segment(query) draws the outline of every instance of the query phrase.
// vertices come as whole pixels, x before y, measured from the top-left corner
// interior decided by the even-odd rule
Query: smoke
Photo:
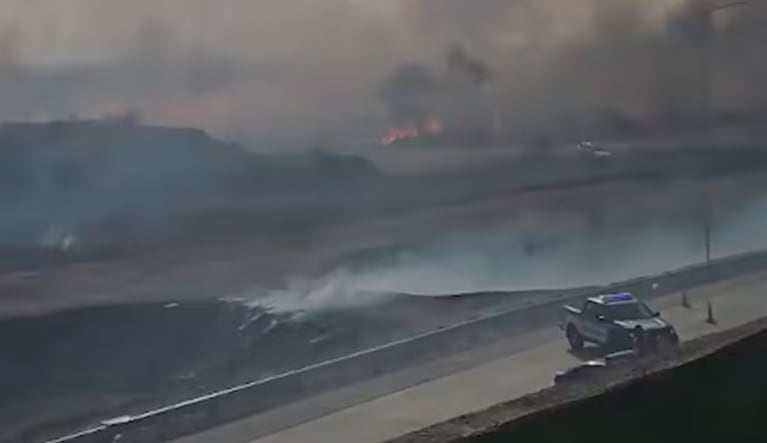
[[[443,92],[437,76],[429,67],[422,64],[413,63],[403,65],[396,70],[392,76],[384,81],[380,88],[380,96],[382,101],[386,106],[389,117],[394,123],[420,123],[433,113],[435,105],[434,99]]]
[[[760,250],[767,245],[767,234],[763,233],[760,222],[767,213],[767,194],[755,187],[763,178],[743,177],[707,183],[676,183],[661,191],[620,186],[589,190],[581,195],[570,190],[558,195],[537,196],[534,204],[503,211],[518,211],[518,217],[507,215],[496,223],[489,223],[490,213],[474,214],[467,226],[431,235],[418,233],[411,240],[373,247],[348,257],[338,271],[329,273],[328,280],[343,288],[344,299],[348,300],[349,292],[371,294],[401,293],[439,296],[488,291],[520,291],[568,288],[607,284],[681,268],[704,260],[705,252],[701,209],[704,204],[713,215],[711,244],[713,255],[718,258]],[[370,302],[376,299],[358,295],[358,300]],[[438,224],[444,224],[448,216],[444,212]]]
[[[455,45],[451,47],[447,57],[448,75],[452,77],[456,77],[460,79],[464,79],[479,87],[484,86],[491,78],[491,74],[489,69],[483,61],[472,57],[459,45]]]
[[[491,69],[482,61],[469,55],[463,47],[456,44],[451,47],[447,53],[443,66],[436,70],[421,63],[408,63],[401,66],[380,85],[379,95],[386,108],[388,120],[393,124],[406,127],[411,126],[424,127],[428,121],[438,119],[441,130],[447,122],[448,135],[451,140],[458,140],[462,138],[477,140],[478,135],[489,133],[493,119],[490,101],[484,93],[491,79]]]
[[[345,268],[338,268],[329,274],[317,279],[313,279],[302,277],[293,277],[288,279],[284,288],[280,289],[265,290],[256,288],[241,293],[234,298],[246,300],[246,304],[260,307],[269,312],[278,313],[307,313],[341,310],[359,307],[368,307],[373,305],[382,304],[395,298],[395,294],[387,291],[372,291],[360,284],[355,275]]]
[[[370,135],[390,120],[393,106],[397,116],[423,112],[418,94],[435,97],[428,85],[442,82],[444,71],[466,77],[483,93],[447,94],[440,97],[454,103],[436,106],[449,114],[458,107],[454,102],[479,102],[501,120],[504,131],[517,134],[558,123],[566,116],[584,110],[607,110],[642,116],[677,108],[683,111],[695,104],[689,84],[695,62],[690,43],[672,42],[666,33],[665,18],[676,14],[675,3],[637,0],[481,0],[321,0],[162,0],[69,0],[63,3],[40,0],[0,0],[0,120],[20,120],[102,115],[115,107],[140,110],[143,122],[196,126],[227,136],[266,137],[300,140]],[[758,54],[767,7],[754,1],[747,10],[723,13],[712,51],[714,102],[728,110],[762,105],[767,95],[762,83],[767,64]],[[405,102],[401,94],[381,93],[381,84],[409,79],[425,86]]]

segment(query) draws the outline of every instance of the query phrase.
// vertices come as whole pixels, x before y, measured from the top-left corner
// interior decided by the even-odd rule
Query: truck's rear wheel
[[[570,347],[573,351],[579,351],[583,349],[584,345],[584,341],[582,337],[578,331],[571,325],[567,328],[566,332],[566,336],[569,343]]]

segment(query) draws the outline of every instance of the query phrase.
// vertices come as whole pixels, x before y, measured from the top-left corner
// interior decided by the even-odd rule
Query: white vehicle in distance
[[[577,150],[581,153],[589,156],[596,159],[604,159],[612,157],[612,152],[590,141],[583,141],[577,144]]]

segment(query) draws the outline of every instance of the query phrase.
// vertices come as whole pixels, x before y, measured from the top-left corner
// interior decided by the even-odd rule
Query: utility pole
[[[709,129],[710,119],[710,95],[709,90],[711,86],[710,73],[710,46],[713,22],[713,10],[708,10],[702,14],[700,18],[701,24],[699,48],[699,64],[698,68],[699,74],[698,79],[699,93],[698,91],[699,102],[700,122],[704,131]]]
[[[705,255],[706,264],[709,264],[711,259],[711,217],[707,213],[704,228]]]
[[[714,16],[717,12],[732,8],[749,5],[749,0],[736,0],[724,3],[712,4],[706,0],[703,4],[697,12],[700,27],[699,42],[699,83],[700,117],[703,130],[710,130],[711,118],[711,45],[713,36]],[[705,211],[704,232],[705,260],[708,265],[711,259],[711,243],[712,217],[710,205],[707,204]]]

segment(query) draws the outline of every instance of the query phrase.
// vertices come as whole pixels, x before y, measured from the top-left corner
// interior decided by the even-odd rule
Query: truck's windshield
[[[641,319],[651,318],[655,313],[643,303],[630,303],[628,304],[620,304],[608,306],[604,309],[606,319],[612,321],[617,321]]]

